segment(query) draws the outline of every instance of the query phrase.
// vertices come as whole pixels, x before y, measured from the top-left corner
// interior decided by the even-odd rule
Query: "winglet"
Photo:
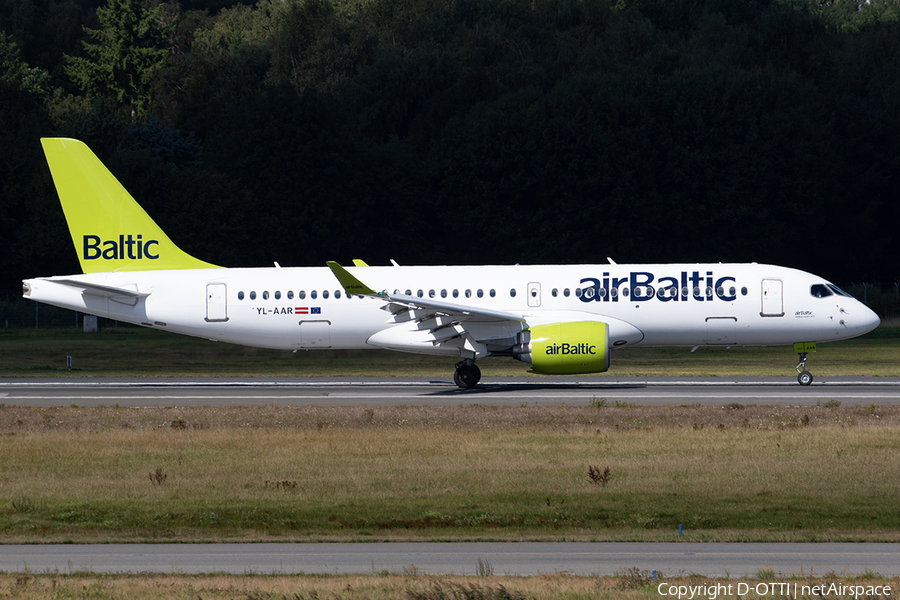
[[[361,267],[367,267],[369,266],[366,262],[361,259],[353,259],[353,262],[354,266]]]
[[[326,264],[332,271],[344,289],[346,294],[351,295],[381,296],[382,295],[371,289],[350,273],[338,263],[333,261],[327,261]]]

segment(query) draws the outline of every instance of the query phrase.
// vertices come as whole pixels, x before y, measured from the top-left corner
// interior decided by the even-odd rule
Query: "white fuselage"
[[[813,274],[789,268],[759,264],[664,264],[613,265],[361,267],[347,269],[373,289],[519,316],[528,327],[570,321],[602,321],[609,324],[609,346],[779,345],[800,342],[825,342],[855,337],[875,328],[880,320],[870,309]],[[29,299],[108,318],[188,335],[258,347],[281,349],[316,348],[356,349],[384,345],[369,342],[374,334],[399,327],[382,308],[386,301],[376,297],[347,296],[330,268],[238,268],[97,273],[26,280],[26,295]],[[117,296],[107,290],[115,288],[137,291],[141,296]],[[95,284],[101,291],[78,287],[77,283]]]

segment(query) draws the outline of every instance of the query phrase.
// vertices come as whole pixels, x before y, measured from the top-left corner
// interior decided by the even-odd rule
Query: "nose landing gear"
[[[472,359],[467,359],[457,363],[453,378],[456,385],[461,388],[468,389],[475,388],[481,377],[481,372]]]
[[[800,362],[796,368],[798,375],[798,381],[800,385],[807,386],[811,384],[813,380],[813,376],[809,371],[805,370],[805,366],[807,359],[807,353],[799,353]]]
[[[799,358],[799,363],[796,368],[798,375],[798,381],[801,386],[809,386],[813,380],[812,374],[806,370],[806,364],[808,357],[808,353],[816,351],[815,343],[797,343],[793,345],[796,353],[797,351]]]

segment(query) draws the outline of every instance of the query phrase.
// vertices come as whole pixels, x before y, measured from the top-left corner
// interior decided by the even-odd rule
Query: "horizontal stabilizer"
[[[135,298],[143,298],[151,295],[147,292],[140,292],[136,290],[105,285],[69,279],[53,279],[54,282],[84,290],[84,293],[95,296],[114,298],[120,298],[124,297]]]

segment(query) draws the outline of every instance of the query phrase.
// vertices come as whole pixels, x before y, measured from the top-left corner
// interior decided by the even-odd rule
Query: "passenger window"
[[[492,298],[496,296],[496,291],[493,289],[492,288],[489,292],[490,297],[492,297]]]
[[[294,295],[293,291],[290,291],[290,289],[287,293],[287,299],[293,299]]]
[[[244,298],[244,293],[243,291],[239,291],[237,296],[239,300],[243,300]]]
[[[268,300],[269,298],[269,293],[268,291],[264,291],[262,295],[262,299],[264,300]]]
[[[600,288],[599,292],[599,296],[602,298],[604,298],[606,297],[608,292],[607,288],[603,287],[605,288]]]
[[[746,287],[742,287],[741,289],[741,293],[743,296],[747,296],[748,292],[748,290]]]
[[[249,296],[251,300],[255,300],[257,296],[256,292],[255,291],[251,291]]]
[[[465,296],[466,298],[470,298],[472,295],[472,293],[470,289],[467,289],[465,292]]]
[[[687,298],[689,294],[689,290],[688,287],[684,287],[681,289],[681,293],[682,297],[686,299]]]
[[[459,293],[458,289],[454,289],[452,292],[452,294],[453,298],[457,298],[459,297]]]
[[[563,292],[564,297],[568,297],[570,296],[570,292],[569,288],[565,288]]]
[[[477,296],[478,298],[482,298],[484,294],[482,289],[478,289],[477,292]]]
[[[337,299],[341,298],[341,292],[338,290],[334,292],[334,297]]]
[[[306,292],[302,290],[298,292],[298,298],[302,300],[303,298],[304,300],[306,296]]]
[[[423,290],[419,289],[417,292],[417,296],[420,298],[424,297],[424,293]]]
[[[317,291],[314,290],[310,292],[310,298],[312,299],[316,299],[317,297]]]
[[[579,298],[583,295],[583,290],[580,288],[576,288],[575,291],[575,296]]]
[[[441,292],[441,298],[446,298],[447,296],[447,291],[446,289],[442,289]]]
[[[622,290],[621,294],[625,297],[628,297],[629,295],[629,289],[628,287],[624,287]]]
[[[430,289],[428,294],[430,299],[435,297],[435,291],[434,289]]]
[[[408,289],[405,291],[405,295],[410,296],[412,295],[412,290]]]
[[[278,301],[281,297],[281,293],[280,291],[276,291],[274,294],[274,298]]]
[[[551,292],[552,297],[558,297],[558,290],[557,288],[553,288]]]
[[[516,292],[515,288],[511,288],[513,289],[510,289],[510,296],[514,298],[515,296],[516,298]]]

